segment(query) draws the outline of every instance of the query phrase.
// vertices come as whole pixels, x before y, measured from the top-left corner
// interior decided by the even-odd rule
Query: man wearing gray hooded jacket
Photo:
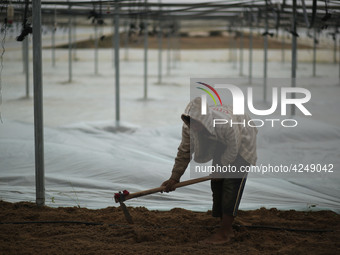
[[[257,157],[256,150],[256,141],[257,129],[249,124],[251,121],[248,115],[233,115],[232,108],[228,106],[207,106],[207,110],[206,114],[201,114],[202,105],[201,98],[196,98],[189,103],[181,117],[183,121],[182,134],[182,140],[178,150],[171,176],[169,179],[162,184],[167,192],[175,190],[174,185],[179,182],[194,154],[194,161],[198,163],[204,163],[212,160],[212,166],[231,167],[238,170],[236,173],[224,173],[221,175],[212,175],[211,186],[213,201],[212,216],[221,218],[221,228],[209,238],[203,240],[204,243],[211,244],[222,244],[228,242],[233,237],[232,224],[238,210],[246,180],[247,173],[240,171],[241,167],[252,165],[256,164]],[[223,120],[223,124],[216,124],[215,120]]]

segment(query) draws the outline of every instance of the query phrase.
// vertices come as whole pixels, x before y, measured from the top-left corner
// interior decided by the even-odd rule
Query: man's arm
[[[176,183],[178,183],[181,177],[184,173],[191,159],[190,142],[190,135],[189,128],[185,123],[182,128],[182,140],[178,148],[178,150],[177,155],[175,159],[175,163],[173,167],[171,177],[166,181],[162,184],[162,186],[166,186],[165,191],[167,192],[175,190],[173,187]]]

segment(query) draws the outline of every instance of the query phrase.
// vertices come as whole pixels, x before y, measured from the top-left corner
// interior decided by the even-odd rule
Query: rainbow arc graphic
[[[205,92],[211,97],[215,104],[216,107],[217,105],[217,103],[213,94],[208,90],[209,89],[214,93],[217,97],[219,101],[221,106],[222,106],[222,102],[220,97],[217,91],[211,86],[205,83],[201,82],[197,82],[197,83],[202,85],[206,87],[209,88],[207,90],[206,88],[196,87],[199,89],[204,91]]]

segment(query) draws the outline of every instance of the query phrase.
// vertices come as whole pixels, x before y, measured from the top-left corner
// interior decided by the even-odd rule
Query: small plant
[[[81,208],[80,206],[80,202],[76,191],[73,186],[71,182],[68,182],[70,185],[74,194],[74,197],[71,193],[71,195],[64,192],[58,192],[59,195],[68,197],[69,198],[74,202],[75,202],[77,207],[80,208]]]
[[[75,201],[77,205],[78,208],[80,208],[80,204],[79,199],[77,195],[77,193],[74,188],[74,187],[71,182],[68,183],[71,185],[73,192],[74,193],[76,198]]]

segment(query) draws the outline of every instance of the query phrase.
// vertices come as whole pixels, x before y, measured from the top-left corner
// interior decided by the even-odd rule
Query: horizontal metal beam
[[[158,20],[161,15],[164,20],[230,20],[239,20],[243,19],[241,14],[245,13],[245,10],[252,10],[256,15],[260,10],[262,14],[268,13],[269,19],[269,28],[276,28],[275,13],[277,6],[273,5],[266,9],[265,1],[254,1],[247,0],[243,1],[226,2],[218,3],[214,2],[196,3],[161,3],[159,2],[147,3],[147,6],[138,4],[134,1],[120,1],[121,10],[120,14],[120,18],[125,19],[129,19],[137,16],[141,19],[147,15],[152,20]],[[56,12],[59,17],[66,17],[70,15],[82,16],[89,17],[89,12],[93,10],[93,6],[108,5],[113,6],[115,2],[114,0],[108,1],[74,1],[70,2],[62,1],[42,1],[42,10],[43,18]],[[339,25],[338,20],[340,20],[340,3],[330,2],[327,10],[332,12],[332,18],[326,23],[330,27],[336,27]],[[285,27],[290,24],[290,18],[293,9],[291,5],[286,4],[280,12],[280,28]],[[320,23],[326,12],[325,4],[319,4],[315,21],[316,24]],[[298,6],[301,10],[297,14],[297,20],[300,28],[306,26],[305,21],[306,17],[303,13],[302,5]],[[312,5],[306,5],[306,12],[307,18],[311,19]],[[102,18],[112,18],[113,13],[110,14],[102,13]],[[12,5],[22,5],[25,1],[12,1]],[[264,20],[261,20],[258,27],[262,28],[264,25]],[[3,1],[4,4],[9,4],[10,1]],[[15,11],[22,14],[22,10],[17,10]],[[74,7],[70,11],[68,6]],[[257,27],[254,23],[252,27]]]

